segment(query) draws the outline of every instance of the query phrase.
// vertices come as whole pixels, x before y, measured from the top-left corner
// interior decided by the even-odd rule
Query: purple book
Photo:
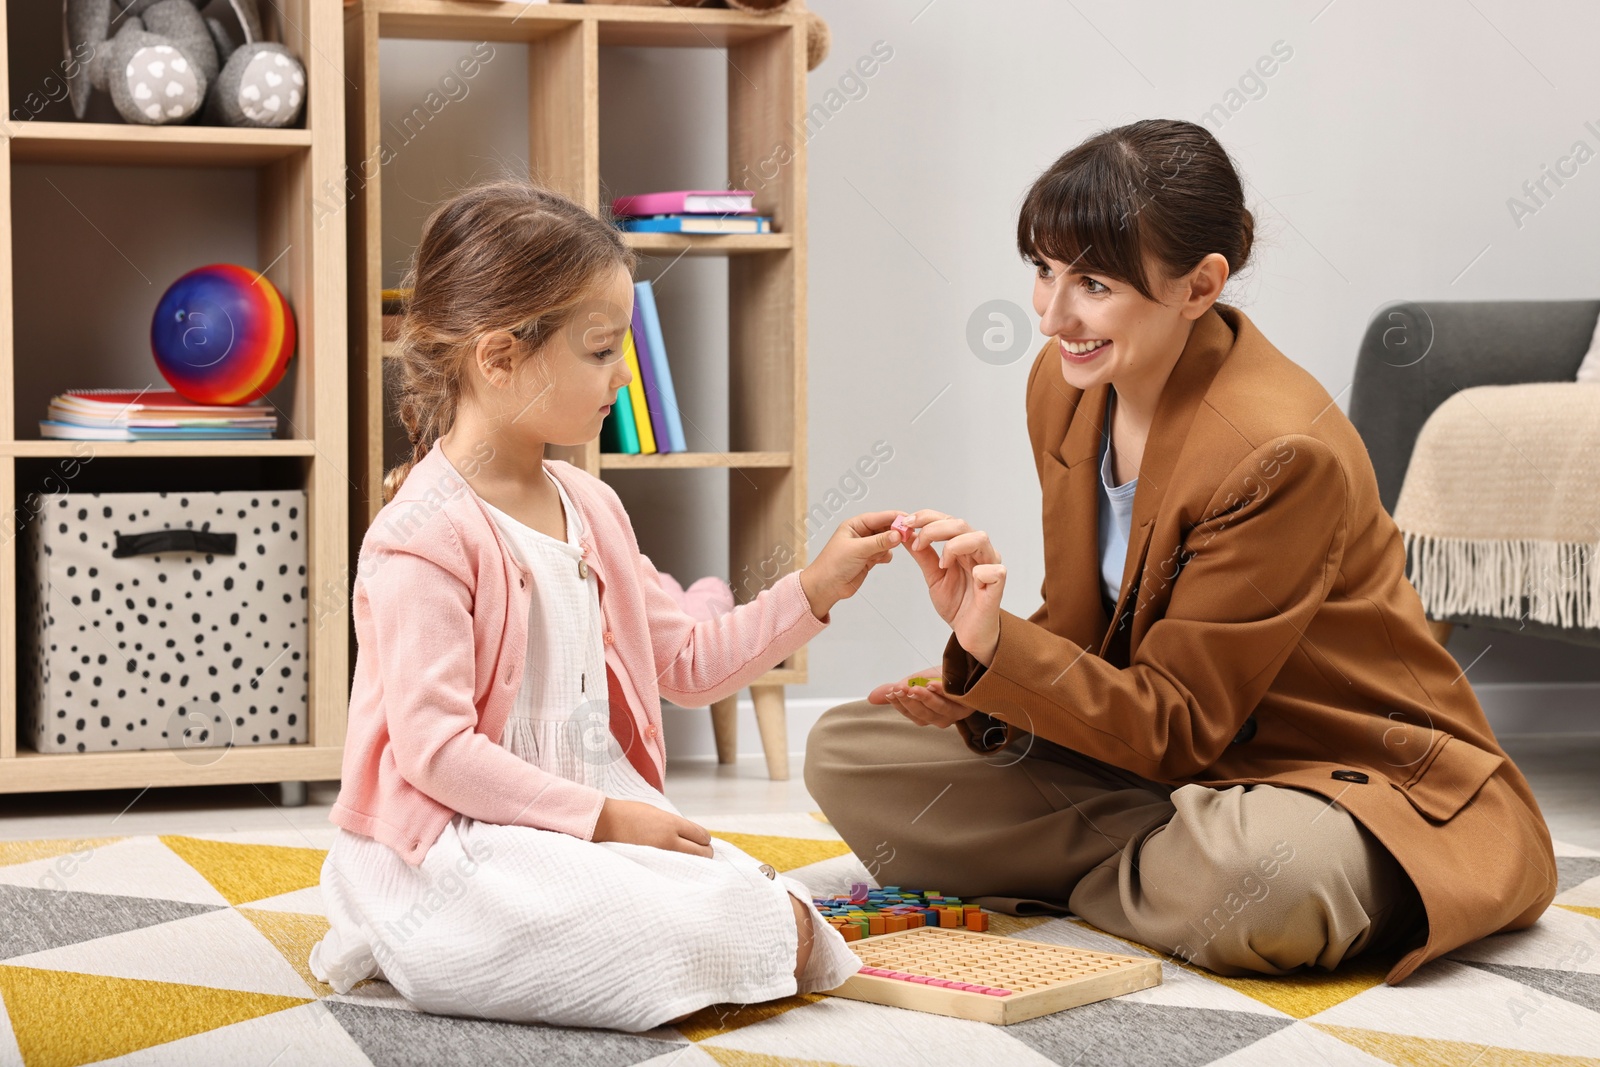
[[[636,300],[632,321],[632,333],[640,367],[640,371],[653,433],[655,437],[658,453],[664,453],[671,451],[667,430],[665,411],[649,348],[640,307]]]

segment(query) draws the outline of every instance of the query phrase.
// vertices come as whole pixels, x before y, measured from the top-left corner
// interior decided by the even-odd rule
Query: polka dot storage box
[[[47,754],[167,748],[194,762],[215,760],[227,746],[306,743],[307,646],[306,495],[301,490],[205,492],[69,493],[30,497],[19,587],[23,602],[22,741]]]

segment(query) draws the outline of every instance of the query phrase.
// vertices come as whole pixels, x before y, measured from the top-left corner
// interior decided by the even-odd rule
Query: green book
[[[601,451],[631,454],[639,454],[641,449],[631,403],[624,386],[614,399],[612,409],[603,422],[600,440]]]

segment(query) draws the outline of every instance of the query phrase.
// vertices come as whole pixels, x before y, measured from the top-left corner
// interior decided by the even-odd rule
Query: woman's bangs
[[[1019,218],[1018,245],[1023,257],[1037,263],[1048,257],[1079,272],[1106,276],[1139,287],[1143,275],[1138,220],[1140,206],[1136,187],[1092,158],[1038,183],[1027,198]]]

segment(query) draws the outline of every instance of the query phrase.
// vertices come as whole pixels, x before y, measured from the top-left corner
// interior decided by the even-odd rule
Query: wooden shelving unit
[[[258,130],[204,126],[154,127],[94,122],[0,121],[0,375],[7,392],[0,409],[0,514],[14,516],[40,462],[81,457],[87,448],[97,471],[135,491],[145,488],[130,471],[159,470],[167,482],[186,477],[182,462],[206,466],[211,478],[240,479],[227,488],[255,489],[249,473],[271,463],[307,493],[307,581],[320,618],[308,626],[308,743],[232,747],[208,761],[193,759],[194,749],[42,754],[18,745],[18,540],[9,527],[0,546],[0,617],[6,620],[0,651],[0,793],[278,781],[292,804],[304,781],[335,779],[340,775],[350,678],[346,599],[324,593],[347,585],[348,507],[345,227],[316,223],[313,201],[343,182],[344,146],[341,12],[325,0],[276,0],[264,10],[276,35],[300,55],[309,73],[304,129]],[[38,164],[254,168],[257,200],[239,209],[256,227],[262,269],[287,297],[297,317],[298,349],[289,367],[294,401],[281,417],[283,438],[266,441],[71,442],[39,439],[35,421],[43,412],[18,408],[15,279],[29,268],[26,246],[14,249],[14,215],[29,207],[14,202],[14,167]],[[8,5],[20,5],[23,0],[0,0],[0,115],[11,115]],[[55,378],[72,372],[40,364],[50,353],[28,352],[26,374],[56,390],[100,383]],[[73,316],[91,296],[67,290],[47,312]],[[184,240],[182,225],[173,225],[174,241]]]
[[[528,50],[529,160],[537,176],[593,210],[601,206],[599,48],[607,46],[727,49],[728,174],[750,173],[784,145],[788,162],[757,193],[757,209],[774,219],[771,234],[739,236],[629,235],[629,242],[642,256],[673,257],[683,254],[729,258],[729,450],[653,456],[601,455],[595,442],[559,455],[598,476],[607,471],[724,468],[741,472],[730,480],[729,576],[752,573],[781,550],[789,570],[803,566],[806,444],[806,288],[805,27],[802,17],[788,13],[760,16],[732,10],[618,5],[538,4],[457,0],[358,0],[346,7],[345,66],[354,88],[347,96],[347,147],[352,168],[378,156],[380,133],[379,39],[398,38],[522,43]],[[386,460],[383,441],[381,178],[369,167],[350,216],[352,357],[350,391],[353,432],[352,559],[364,528],[381,507],[380,483]],[[770,775],[781,780],[789,776],[783,686],[807,681],[804,648],[750,686]],[[734,697],[712,708],[719,759],[726,763],[734,757]]]

